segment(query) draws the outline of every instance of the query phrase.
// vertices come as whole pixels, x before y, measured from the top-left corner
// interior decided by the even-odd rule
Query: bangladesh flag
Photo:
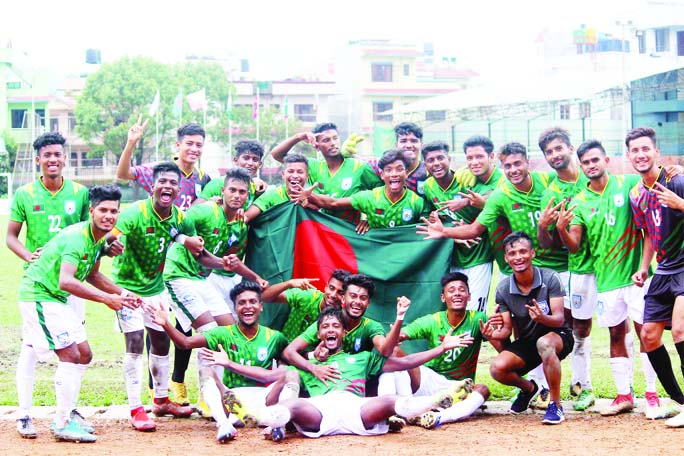
[[[376,290],[365,316],[381,322],[386,326],[396,320],[396,298],[405,294],[412,302],[404,323],[424,315],[442,310],[440,279],[449,268],[454,242],[450,239],[434,241],[425,241],[415,233],[415,225],[397,227],[390,229],[372,229],[363,236],[356,234],[354,226],[340,219],[289,203],[280,205],[267,211],[251,222],[247,254],[247,265],[272,284],[295,278],[321,278],[314,284],[322,291],[333,269],[343,268],[353,273],[367,274],[375,280]],[[290,311],[288,306],[266,304],[261,319],[262,324],[280,329]]]

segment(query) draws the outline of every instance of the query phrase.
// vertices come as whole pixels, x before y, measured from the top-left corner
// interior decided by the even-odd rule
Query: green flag
[[[405,322],[442,309],[440,279],[449,268],[454,242],[450,239],[434,241],[425,241],[415,233],[415,225],[404,226],[387,229],[373,229],[364,235],[357,235],[354,225],[334,217],[309,210],[290,203],[286,203],[265,212],[251,222],[247,254],[247,265],[272,284],[295,278],[321,278],[314,284],[322,290],[333,269],[343,268],[353,273],[365,273],[374,279],[376,290],[366,315],[386,325],[395,321],[397,296],[408,296],[412,303]],[[260,323],[280,329],[289,311],[288,306],[266,304]]]

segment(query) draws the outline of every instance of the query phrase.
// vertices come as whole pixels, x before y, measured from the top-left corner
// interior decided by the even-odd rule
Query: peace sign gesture
[[[142,121],[142,114],[140,114],[137,122],[130,127],[128,133],[128,141],[136,143],[140,140],[149,121],[149,117],[143,124]]]
[[[559,231],[566,230],[571,221],[574,219],[575,215],[573,211],[577,206],[577,203],[566,209],[565,206],[566,201],[564,200],[561,204],[559,211],[558,220],[557,218],[556,226]]]

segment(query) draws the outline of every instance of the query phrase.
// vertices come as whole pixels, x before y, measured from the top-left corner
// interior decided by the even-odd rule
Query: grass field
[[[114,329],[114,313],[104,305],[97,303],[87,303],[86,327],[89,341],[94,354],[93,361],[84,378],[79,403],[95,406],[127,403],[121,364],[124,348],[123,336]],[[21,337],[21,320],[17,305],[17,287],[23,272],[21,261],[6,247],[0,250],[0,264],[4,264],[5,273],[0,274],[0,340],[6,341],[0,346],[0,405],[16,405],[15,365],[19,350]],[[592,379],[595,391],[600,397],[612,397],[615,393],[608,357],[608,333],[606,329],[595,327],[592,333]],[[54,405],[53,377],[55,366],[55,361],[39,365],[36,374],[36,386],[34,396],[34,405]],[[489,375],[489,362],[496,353],[488,344],[484,344],[481,353],[477,381],[486,384],[492,390],[492,399],[500,400],[510,398],[513,389],[496,383]],[[195,363],[193,358],[186,379],[191,400],[196,397],[197,385]],[[638,396],[643,396],[644,383],[640,360],[637,355],[634,388]],[[561,392],[564,399],[569,399],[568,386],[570,382],[570,362],[568,357],[563,363],[563,384]],[[666,344],[670,350],[677,375],[681,378],[670,334],[666,332]],[[0,235],[4,241],[8,216],[0,216]],[[111,259],[105,258],[101,269],[107,274],[111,266]],[[147,395],[143,393],[143,401],[149,401]],[[665,393],[659,388],[660,395]]]

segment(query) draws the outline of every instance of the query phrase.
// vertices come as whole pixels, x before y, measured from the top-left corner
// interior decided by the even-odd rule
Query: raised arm
[[[186,336],[175,327],[175,325],[171,324],[168,318],[168,311],[161,306],[153,309],[145,309],[145,311],[151,312],[154,323],[162,327],[176,346],[182,349],[188,350],[189,349],[206,347],[207,345],[206,338],[201,334],[190,336],[191,337]]]
[[[374,346],[379,353],[386,357],[390,356],[393,352],[395,347],[400,340],[401,333],[401,329],[405,315],[411,303],[409,299],[403,296],[397,298],[397,312],[395,321],[390,330],[385,336],[377,335],[373,338],[373,342]]]
[[[274,147],[271,151],[271,155],[276,162],[282,163],[285,156],[295,145],[301,141],[304,141],[311,145],[315,145],[315,139],[314,135],[310,132],[302,132],[298,133],[291,137],[286,139]]]
[[[385,363],[382,371],[387,372],[406,370],[420,366],[454,348],[461,347],[465,347],[471,345],[474,341],[473,337],[466,332],[456,336],[452,335],[453,327],[445,336],[440,345],[428,350],[411,354],[401,357],[389,357]]]
[[[296,288],[304,290],[311,290],[316,288],[310,283],[319,280],[316,278],[303,278],[299,279],[292,279],[272,285],[265,289],[262,293],[262,301],[273,303],[287,304],[287,299],[285,293],[286,290]]]
[[[136,178],[131,171],[131,159],[133,152],[139,141],[142,137],[144,130],[150,120],[148,119],[142,124],[142,113],[137,122],[129,128],[127,142],[123,150],[119,160],[116,172],[116,178],[123,180],[132,180]]]

